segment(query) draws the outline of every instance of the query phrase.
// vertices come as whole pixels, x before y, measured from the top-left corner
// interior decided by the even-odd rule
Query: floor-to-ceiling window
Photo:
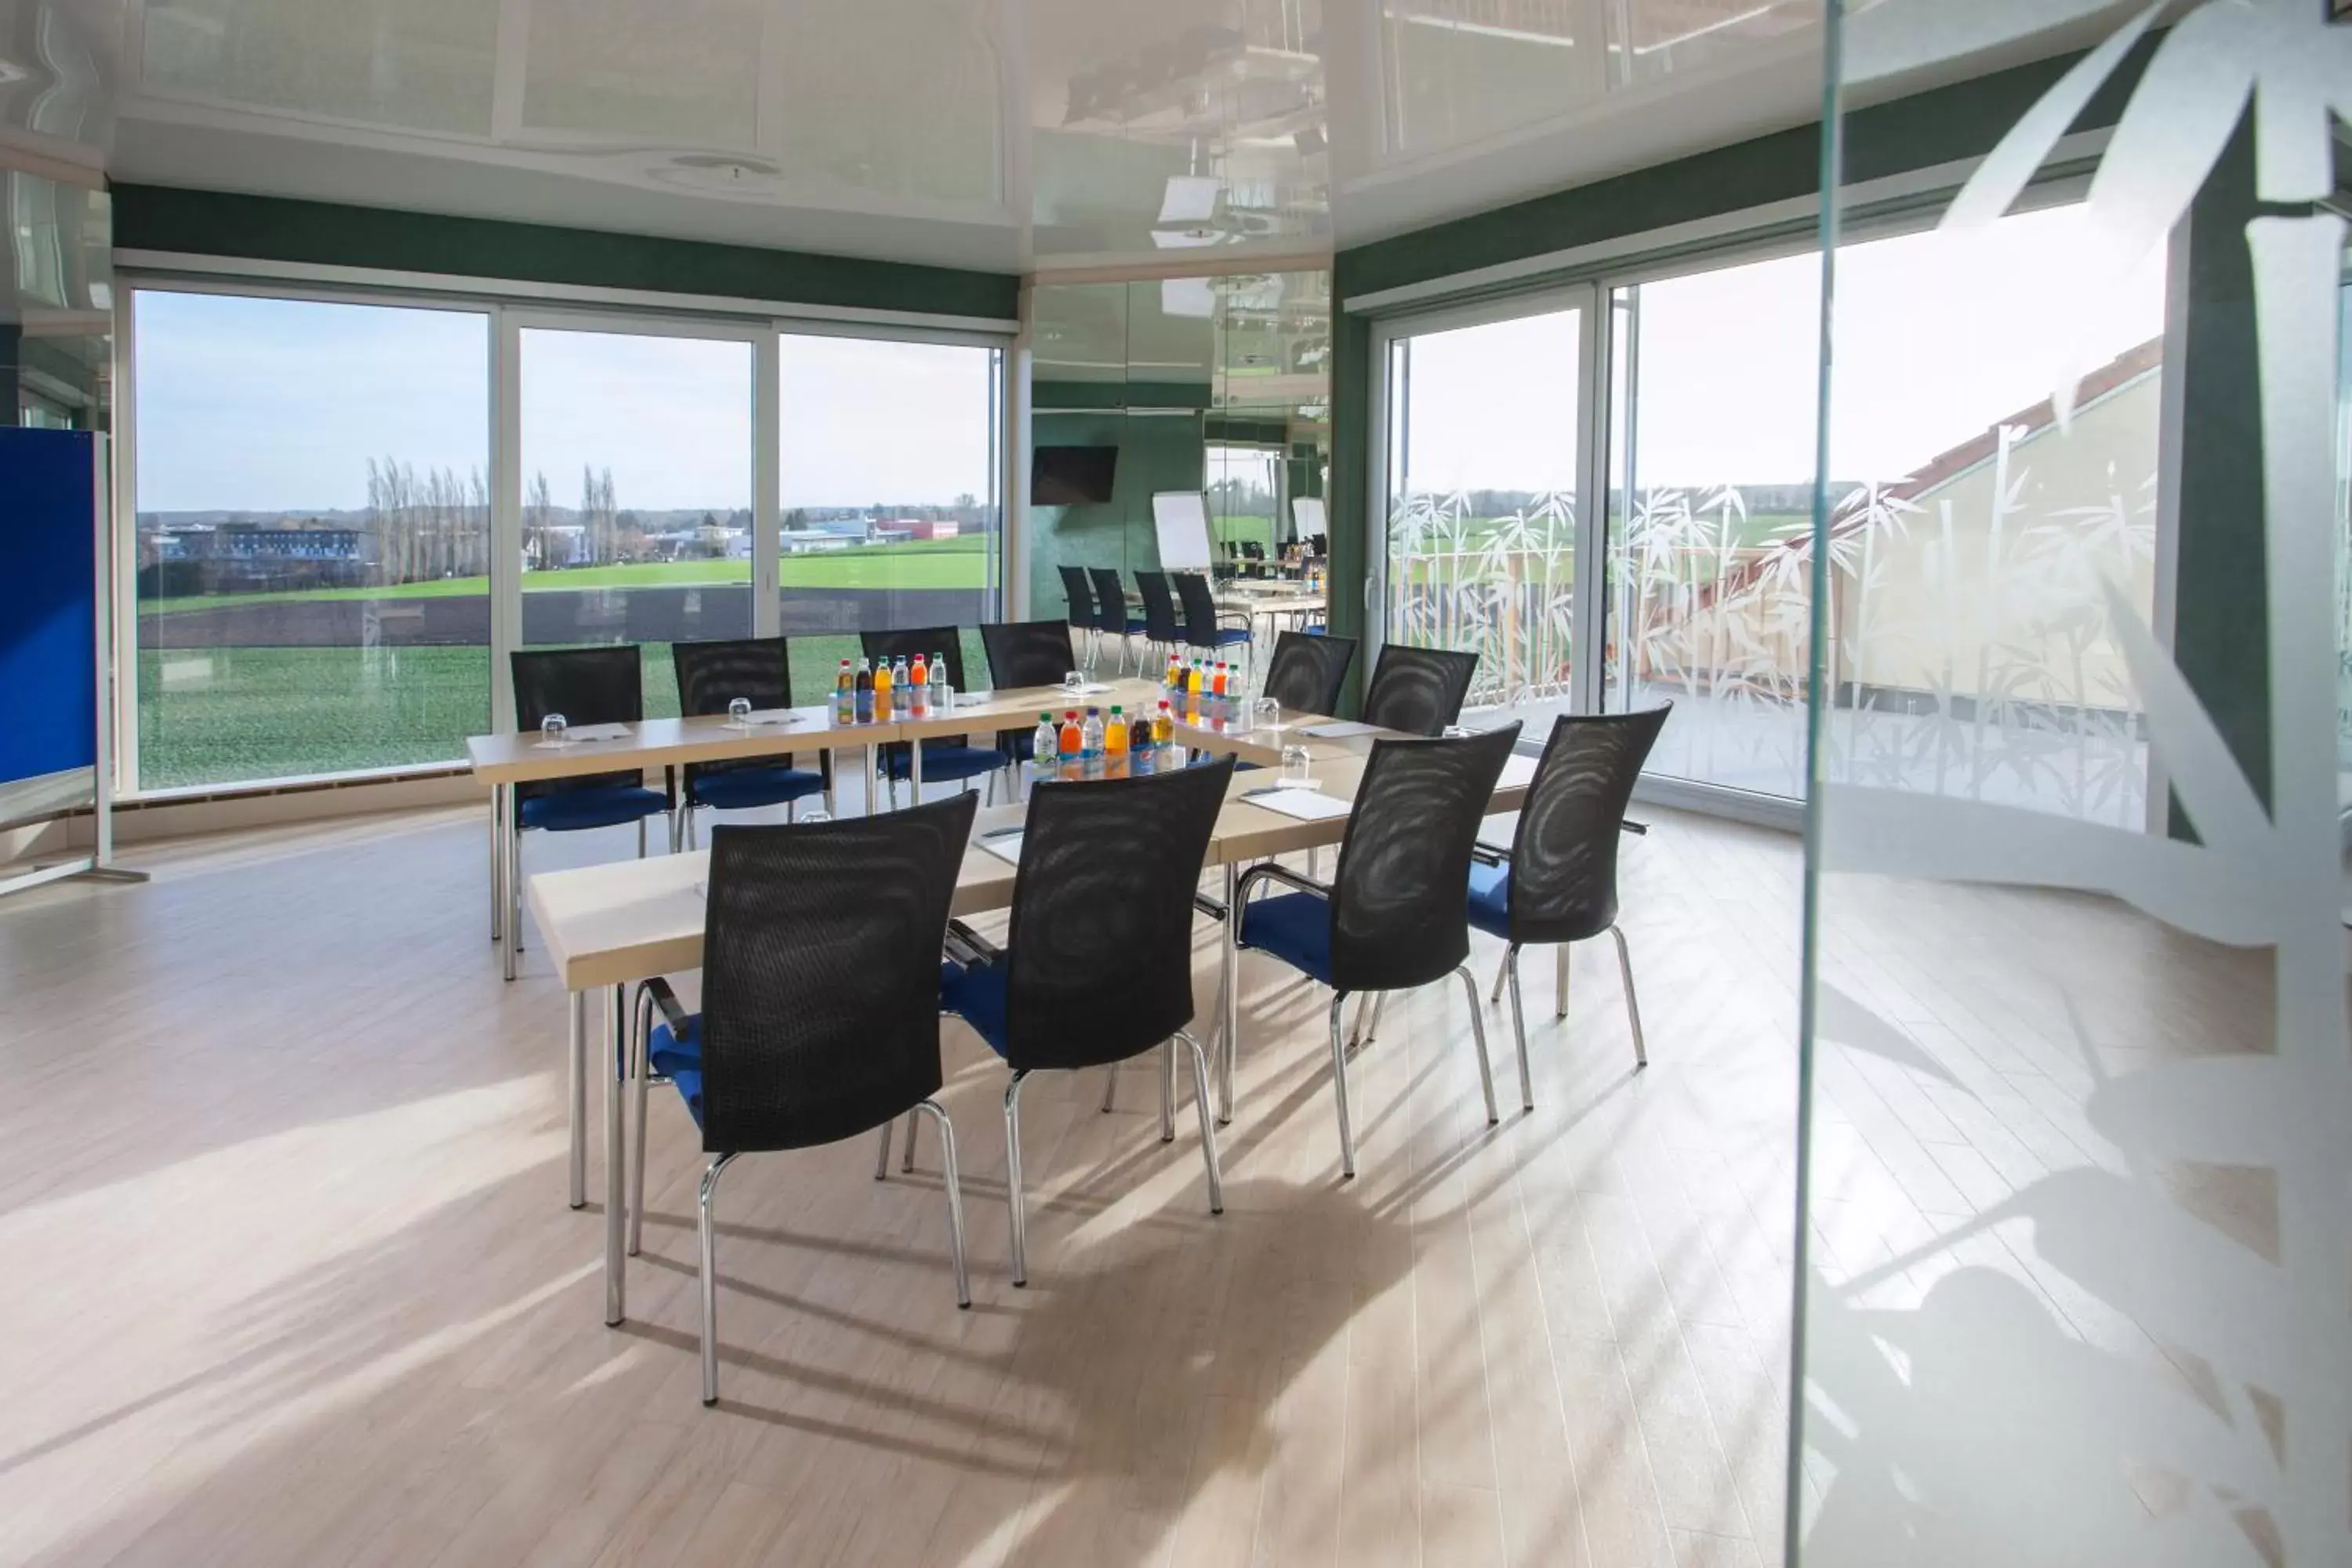
[[[804,694],[830,682],[837,658],[856,658],[859,631],[949,626],[961,626],[968,684],[981,685],[985,666],[975,627],[996,614],[1002,584],[1000,350],[988,346],[786,333],[781,338],[781,555],[778,576],[782,629],[795,638],[793,679]]]
[[[157,281],[131,289],[124,567],[135,574],[136,641],[123,689],[136,709],[125,784],[144,792],[442,765],[463,760],[466,738],[492,729],[508,647],[628,643],[643,647],[647,714],[676,711],[672,642],[781,632],[792,637],[794,681],[814,692],[866,628],[964,626],[971,680],[982,679],[975,626],[1002,605],[1003,353],[990,342],[817,335],[787,326],[367,295],[290,297]],[[499,404],[500,364],[510,367],[514,398]]]
[[[645,652],[644,694],[647,714],[676,714],[678,697],[667,651],[671,642],[752,635],[754,346],[747,338],[690,337],[636,331],[524,327],[520,331],[523,612],[520,635],[525,645],[635,643]]]
[[[135,572],[135,787],[150,790],[448,762],[490,721],[488,316],[482,312],[147,289],[135,293],[135,520],[127,564]]]
[[[1469,700],[1473,707],[1568,706],[1571,702],[1585,309],[1570,304],[1499,320],[1400,334],[1388,344],[1389,485],[1383,583],[1383,640],[1476,652],[1480,660]]]

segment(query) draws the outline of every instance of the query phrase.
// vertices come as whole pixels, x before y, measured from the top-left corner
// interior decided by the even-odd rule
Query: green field
[[[148,789],[217,784],[463,760],[465,738],[487,731],[489,723],[489,657],[483,647],[231,647],[140,651],[138,784]],[[859,657],[856,636],[806,636],[789,641],[795,701],[819,701],[830,692],[839,659]],[[668,644],[642,645],[646,716],[676,716],[678,699]],[[976,631],[966,628],[963,653],[969,680],[982,680],[986,666]]]
[[[781,588],[937,589],[984,589],[993,537],[977,534],[940,541],[919,541],[785,555],[778,564]],[[524,592],[750,584],[751,565],[745,561],[696,560],[593,566],[527,574]],[[486,595],[489,585],[483,576],[436,579],[377,587],[333,588],[145,599],[138,605],[141,614],[168,614],[257,603]]]

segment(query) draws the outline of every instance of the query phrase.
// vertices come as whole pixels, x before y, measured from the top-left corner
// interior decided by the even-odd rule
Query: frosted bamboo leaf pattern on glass
[[[1576,501],[1569,491],[1538,492],[1499,517],[1476,517],[1467,492],[1441,495],[1409,490],[1395,500],[1390,516],[1387,636],[1395,642],[1477,652],[1481,659],[1467,705],[1483,709],[1565,699],[1570,693]]]
[[[1971,715],[1940,706],[1966,672],[1940,675],[1930,739],[1948,787],[1924,791],[1877,772],[1900,750],[1871,707],[1826,704],[1808,1103],[1800,1468],[1792,1481],[1792,1540],[1806,1568],[2264,1563],[2305,1568],[2352,1563],[2352,1047],[2347,1049],[2338,783],[2342,521],[2337,487],[2338,321],[2347,224],[2329,212],[2335,122],[2352,114],[2352,36],[2312,0],[2206,0],[2158,36],[2150,6],[2067,71],[1976,173],[1943,223],[1962,235],[2007,213],[2082,109],[2146,38],[2154,47],[2090,185],[2103,274],[2117,275],[2166,241],[2251,105],[2260,216],[2244,228],[2255,281],[2266,621],[2242,629],[2268,640],[2267,767],[2243,767],[2135,602],[2153,540],[2154,485],[2119,467],[2105,497],[2034,506],[2030,476],[2060,450],[2098,441],[2103,378],[2087,363],[2064,374],[2041,435],[1996,435],[1980,569],[2002,583]],[[1919,593],[1954,595],[1924,621],[1948,645],[1969,616],[1967,511],[1960,505],[1830,527],[1814,582],[1856,601],[1828,616],[1856,646],[1830,662],[1832,682],[1871,689],[1873,658],[1938,660],[1937,647],[1883,645],[1874,604],[1903,596],[1874,552],[1915,551]],[[1935,31],[1962,8],[1979,33],[2004,15],[2019,35],[2042,24],[2032,4],[1954,6],[1885,1],[1850,25]],[[2126,812],[2141,744],[2159,762],[2194,837],[2137,830]],[[2030,800],[1948,785],[1981,769],[2036,782]],[[1943,999],[1935,1033],[1907,1027],[1920,994]],[[2004,731],[1989,758],[1966,728]]]

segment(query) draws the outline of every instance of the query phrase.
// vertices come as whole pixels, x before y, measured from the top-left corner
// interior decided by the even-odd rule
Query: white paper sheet
[[[982,837],[979,842],[982,848],[1009,862],[1018,864],[1023,841],[1025,835],[1023,831],[991,837]]]
[[[1380,733],[1380,727],[1358,721],[1334,721],[1305,727],[1302,733],[1319,739],[1336,739]]]
[[[1310,789],[1284,787],[1266,794],[1244,796],[1248,803],[1295,818],[1310,821],[1327,820],[1348,816],[1352,808],[1349,801]]]

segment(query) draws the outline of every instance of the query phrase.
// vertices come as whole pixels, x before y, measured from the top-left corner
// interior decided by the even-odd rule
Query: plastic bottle
[[[854,689],[855,722],[871,722],[875,717],[875,694],[874,678],[865,659],[860,658],[856,666]]]
[[[1164,682],[1164,689],[1171,693],[1181,691],[1183,686],[1184,677],[1182,658],[1172,649],[1169,654]]]
[[[1105,727],[1105,742],[1106,772],[1111,776],[1124,776],[1128,770],[1131,750],[1129,729],[1122,705],[1113,705]]]
[[[930,657],[928,667],[929,691],[928,705],[934,713],[945,711],[950,700],[948,690],[948,670],[943,653],[935,651]]]
[[[919,653],[914,657],[909,672],[909,682],[907,690],[911,713],[917,717],[926,716],[929,706],[929,688],[928,667],[924,657]]]
[[[874,692],[873,717],[877,722],[888,723],[892,719],[893,676],[890,663],[886,659],[877,659],[874,672],[873,686]]]
[[[1156,750],[1164,751],[1173,746],[1174,720],[1171,703],[1163,699],[1160,703],[1151,723],[1153,745]]]
[[[896,660],[892,673],[893,709],[895,715],[902,719],[908,716],[914,695],[912,681],[908,659],[902,655]]]
[[[845,725],[855,722],[856,718],[856,686],[851,660],[845,658],[840,661],[836,679],[835,718],[836,724]]]
[[[1078,712],[1074,709],[1066,711],[1058,734],[1056,753],[1061,777],[1071,778],[1081,776],[1083,737]]]
[[[1081,763],[1087,776],[1097,776],[1101,773],[1105,753],[1106,735],[1101,709],[1089,706],[1081,732]]]
[[[1037,727],[1032,738],[1031,776],[1033,782],[1055,778],[1058,773],[1059,735],[1050,712],[1040,712]]]
[[[1229,666],[1223,661],[1219,661],[1214,665],[1212,679],[1212,695],[1221,701],[1228,696],[1230,678]]]

